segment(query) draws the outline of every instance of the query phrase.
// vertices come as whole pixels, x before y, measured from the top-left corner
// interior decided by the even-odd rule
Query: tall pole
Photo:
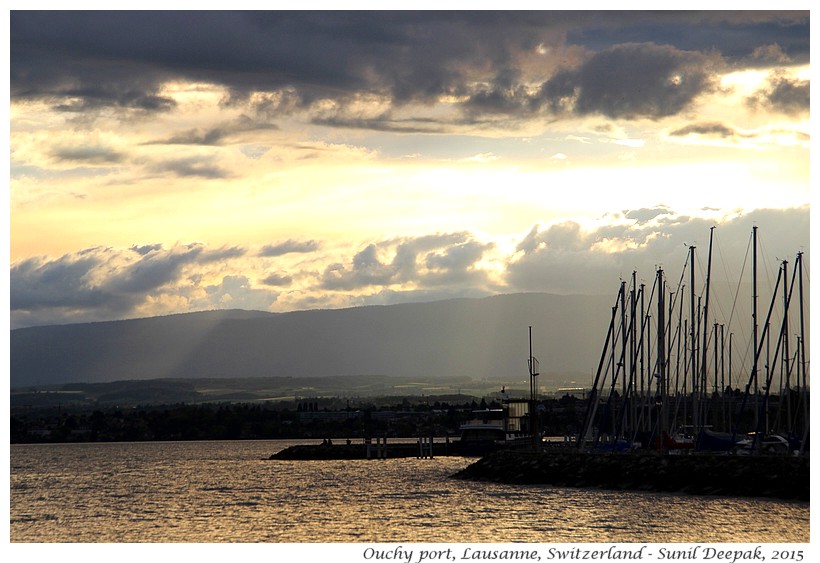
[[[720,373],[721,380],[719,398],[720,396],[721,408],[721,425],[725,432],[725,420],[726,416],[725,409],[726,389],[725,372],[725,341],[724,334],[725,324],[720,324]]]
[[[715,321],[713,327],[714,325],[714,343],[715,343],[713,355],[714,367],[713,394],[718,394],[718,364],[719,360],[718,353],[719,352],[717,343],[719,342],[719,336],[718,329],[719,323]]]
[[[596,414],[599,401],[599,397],[598,386],[610,343],[615,347],[615,322],[617,311],[617,303],[620,297],[616,298],[616,305],[611,308],[611,318],[604,346],[602,350],[596,374],[593,381],[589,399],[587,405],[581,430],[577,442],[577,447],[580,449],[584,446],[588,432]],[[597,444],[601,434],[595,437],[594,443]],[[603,381],[600,388],[603,392]]]
[[[683,419],[685,425],[688,418],[687,392],[688,388],[688,370],[689,366],[688,357],[688,346],[685,341],[688,330],[688,319],[683,319],[683,335],[681,339],[683,340],[683,364],[684,368],[683,373],[683,380],[682,393],[684,408],[684,412]],[[681,303],[681,314],[682,316],[683,305]],[[692,419],[692,425],[694,425],[694,419]]]
[[[648,427],[647,417],[645,415],[646,393],[645,384],[645,346],[642,345],[640,351],[640,400],[642,417],[640,417],[644,424],[642,430],[646,430]],[[644,342],[646,313],[645,308],[645,284],[642,283],[640,290],[641,312],[640,316],[641,320],[640,327],[641,325],[640,342]]]
[[[665,317],[666,313],[664,300],[665,296],[665,290],[663,278],[663,271],[660,267],[657,271],[658,283],[658,293],[657,312],[658,316],[657,325],[657,351],[656,374],[657,380],[658,398],[655,404],[659,407],[658,418],[658,439],[661,440],[661,431],[666,428],[666,385],[665,362],[666,347],[665,336]]]
[[[728,357],[729,361],[728,370],[728,383],[730,388],[732,388],[732,367],[733,345],[733,333],[730,332],[729,339],[729,344]]]
[[[681,420],[678,416],[678,410],[681,402],[680,385],[681,348],[682,311],[684,307],[680,306],[678,308],[678,320],[675,332],[675,341],[676,345],[675,362],[675,419],[674,421],[676,430],[681,424],[677,421],[682,420],[685,425],[686,421],[685,402],[684,400],[684,414]]]
[[[630,297],[630,313],[631,317],[630,324],[631,328],[630,333],[630,352],[629,356],[630,368],[630,385],[632,398],[636,395],[635,391],[637,387],[635,379],[636,378],[637,350],[637,305],[636,292],[637,288],[636,283],[636,271],[633,269]],[[641,399],[639,396],[638,399],[630,399],[631,408],[630,411],[630,429],[633,433],[637,430],[636,425],[636,411],[637,405]]]
[[[698,365],[697,370],[698,389],[699,401],[699,425],[705,419],[705,410],[703,407],[703,400],[706,393],[705,383],[701,372],[700,365]],[[700,334],[702,317],[702,297],[698,295],[696,311],[697,318],[696,337],[696,347],[695,354],[700,362],[701,346],[701,338]]]
[[[753,364],[749,379],[746,385],[743,401],[736,417],[737,422],[733,430],[733,441],[739,429],[738,427],[745,411],[746,404],[751,388],[753,384],[753,380],[757,372],[763,343],[762,342],[754,349]],[[764,336],[767,331],[776,299],[776,294],[779,289],[779,285],[782,277],[782,270],[779,269],[777,281],[776,280],[772,299],[764,326]],[[759,432],[759,417],[755,415],[755,429]],[[753,447],[756,445],[757,439],[753,440]],[[755,401],[757,404],[757,396]]]
[[[626,300],[625,289],[626,283],[624,280],[621,281],[622,289],[620,293],[621,297],[621,343],[622,349],[621,358],[626,358],[626,352],[628,341],[628,335],[627,328],[625,298]],[[622,366],[621,366],[624,371],[624,375],[622,383],[622,401],[626,400],[628,380],[626,363],[625,359]]]
[[[729,406],[729,419],[728,423],[731,428],[731,415],[734,411],[734,392],[732,384],[732,377],[733,345],[733,334],[734,333],[730,332],[729,337],[728,358],[729,362],[728,369],[728,386],[730,391]]]
[[[781,332],[781,336],[783,349],[783,362],[781,365],[781,380],[780,384],[783,388],[785,379],[785,392],[781,392],[780,398],[781,404],[785,395],[787,423],[786,428],[791,432],[791,392],[790,367],[788,313],[791,289],[787,290],[785,282],[784,284],[783,301],[784,305],[783,322],[783,328]],[[787,277],[787,269],[788,261],[783,259],[784,279]]]
[[[693,408],[692,412],[693,430],[694,435],[697,436],[699,429],[698,394],[697,376],[696,331],[695,300],[695,246],[690,246],[690,315],[690,338],[691,346],[690,350],[691,360],[692,390],[692,398]]]
[[[667,310],[665,340],[666,351],[665,360],[665,367],[666,381],[665,386],[667,395],[670,399],[672,395],[671,379],[672,373],[671,359],[673,356],[672,346],[674,340],[671,322],[672,322],[675,299],[675,293],[669,290],[669,300],[667,304]],[[671,410],[667,414],[674,414]]]
[[[753,351],[756,351],[758,347],[758,333],[757,310],[757,302],[758,298],[757,291],[757,225],[753,226],[753,255],[752,286],[752,306],[753,338]],[[753,390],[755,398],[754,404],[755,428],[757,428],[758,418],[757,400],[758,394],[758,385],[757,362],[755,361],[752,376],[753,382]]]
[[[528,326],[529,345],[529,349],[528,366],[529,378],[530,398],[531,402],[534,398],[533,387],[533,371],[532,338],[532,326]]]
[[[711,268],[713,241],[713,237],[715,226],[710,227],[710,239],[707,263],[706,284],[705,299],[703,311],[703,330],[702,355],[702,377],[704,394],[707,394],[707,359],[708,337],[708,331],[709,327],[708,320]]]
[[[538,419],[536,404],[537,400],[537,377],[539,374],[536,367],[536,361],[532,353],[532,326],[529,326],[529,359],[528,363],[529,367],[530,383],[530,422],[533,444],[533,449],[538,449],[540,439],[538,425],[537,423]]]
[[[697,361],[695,351],[695,247],[690,245],[689,250],[689,331],[690,341],[689,356],[692,361],[692,430],[696,437],[699,430],[698,425],[698,379]]]
[[[803,378],[802,385],[802,392],[800,396],[804,408],[803,431],[800,448],[800,453],[803,454],[806,441],[810,427],[809,420],[808,391],[806,378],[805,355],[805,340],[804,317],[803,285],[802,262],[802,252],[798,252],[796,260],[798,269],[799,299],[800,344],[799,345],[800,361],[799,363]]]
[[[713,367],[714,371],[713,390],[711,401],[712,407],[712,423],[717,426],[716,422],[718,418],[717,405],[715,401],[719,400],[718,387],[718,354],[719,350],[718,343],[718,323],[714,322],[714,333],[713,360],[714,362]]]

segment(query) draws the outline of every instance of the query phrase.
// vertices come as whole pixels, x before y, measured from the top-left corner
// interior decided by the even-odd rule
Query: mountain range
[[[280,313],[234,310],[209,311],[130,320],[32,327],[10,331],[10,380],[12,389],[33,386],[172,378],[187,379],[277,377],[324,377],[362,375],[381,375],[439,380],[469,377],[476,380],[528,380],[529,327],[532,327],[533,355],[539,360],[542,386],[559,387],[578,377],[586,384],[597,364],[608,326],[614,296],[551,295],[534,293],[416,303]]]

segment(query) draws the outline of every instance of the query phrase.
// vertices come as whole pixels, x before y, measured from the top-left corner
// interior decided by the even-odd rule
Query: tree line
[[[378,406],[370,404],[333,410],[318,407],[317,402],[304,402],[286,408],[258,403],[182,404],[80,409],[65,409],[60,407],[19,409],[11,414],[10,431],[11,443],[51,443],[74,442],[285,439],[317,438],[358,439],[377,436],[412,437],[431,434],[441,436],[457,434],[459,426],[472,417],[472,411],[485,408],[501,408],[499,403],[484,400],[459,403],[404,400],[398,403]],[[559,400],[544,400],[540,411],[542,427],[546,433],[560,435],[576,429],[583,409],[580,401],[572,397],[565,397]]]

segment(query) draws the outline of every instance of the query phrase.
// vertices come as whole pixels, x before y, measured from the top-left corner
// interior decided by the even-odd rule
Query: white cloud
[[[527,291],[606,294],[635,269],[644,278],[650,278],[658,264],[665,264],[671,275],[686,260],[688,245],[696,245],[704,257],[711,225],[717,225],[716,263],[729,268],[714,273],[716,279],[731,280],[740,271],[752,226],[757,224],[767,257],[761,259],[761,268],[780,266],[773,257],[791,257],[799,250],[809,253],[809,209],[763,210],[708,220],[678,215],[670,207],[660,206],[614,213],[591,227],[568,221],[533,226],[512,248],[481,240],[469,232],[438,233],[423,236],[393,238],[364,245],[341,256],[323,244],[309,245],[310,261],[302,262],[303,253],[272,254],[235,247],[210,248],[203,244],[180,245],[170,248],[155,244],[127,248],[93,247],[55,258],[32,258],[12,263],[10,277],[11,314],[12,326],[114,319],[218,308],[240,308],[279,311],[316,306],[333,307]]]

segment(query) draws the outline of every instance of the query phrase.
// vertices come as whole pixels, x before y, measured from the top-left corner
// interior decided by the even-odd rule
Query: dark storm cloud
[[[769,78],[768,88],[759,91],[748,100],[749,106],[775,111],[789,115],[795,115],[809,112],[810,106],[810,82],[806,80],[791,79],[780,75],[775,75]]]
[[[273,273],[267,276],[261,280],[263,284],[276,287],[285,287],[290,286],[293,280],[292,276]]]
[[[106,248],[93,248],[52,260],[37,258],[31,258],[12,264],[10,271],[10,305],[11,311],[23,310],[34,311],[53,308],[88,309],[106,307],[116,310],[122,310],[128,307],[128,300],[112,295],[95,284],[91,278],[91,273],[105,261]]]
[[[182,277],[181,271],[184,266],[191,264],[205,264],[217,262],[222,262],[241,257],[245,254],[245,250],[238,247],[225,247],[212,250],[208,250],[205,245],[196,243],[177,247],[167,250],[162,247],[152,247],[149,251],[142,253],[140,259],[109,278],[104,286],[116,293],[132,293],[137,294],[141,297],[146,293],[176,281]]]
[[[89,248],[54,259],[44,258],[30,258],[10,265],[10,309],[15,318],[63,318],[75,321],[90,318],[118,318],[125,316],[151,296],[155,296],[181,280],[184,276],[183,270],[186,266],[225,261],[243,256],[246,252],[237,246],[209,250],[199,243],[167,249],[157,244],[137,246],[121,250],[108,247]]]
[[[160,96],[154,92],[129,89],[105,88],[87,88],[64,88],[40,97],[56,99],[63,98],[69,100],[54,105],[55,110],[68,113],[80,113],[112,107],[116,107],[150,113],[166,112],[172,110],[176,105],[175,101],[171,98]],[[141,84],[134,87],[143,87],[147,85]]]
[[[170,160],[157,163],[151,166],[152,171],[160,173],[170,172],[179,177],[196,177],[208,179],[222,179],[232,177],[231,173],[211,163],[209,159],[202,157],[189,157],[178,159]]]
[[[166,139],[153,141],[146,144],[172,144],[214,146],[218,146],[231,137],[238,134],[248,132],[278,130],[277,125],[261,122],[256,122],[245,115],[235,120],[207,129],[197,128],[177,133]]]
[[[171,282],[177,279],[181,268],[188,263],[194,262],[204,249],[201,245],[191,245],[180,250],[172,252],[152,251],[142,255],[139,260],[106,281],[105,288],[115,294],[136,294],[141,297],[146,293]]]
[[[729,138],[734,137],[737,133],[734,129],[721,123],[709,122],[689,125],[668,133],[672,136],[677,137],[684,137],[690,135],[695,135],[714,136],[724,138]]]
[[[616,44],[653,42],[672,45],[684,51],[718,51],[732,66],[769,66],[773,63],[808,64],[810,55],[809,11],[788,11],[740,10],[730,11],[705,10],[700,11],[657,11],[599,12],[581,25],[568,30],[567,43],[585,46],[589,51],[603,51]]]
[[[709,56],[696,52],[682,51],[671,46],[647,43],[621,45],[594,55],[580,67],[561,71],[547,81],[542,87],[539,101],[556,114],[567,112],[579,115],[600,114],[614,118],[659,118],[673,115],[685,110],[698,95],[713,91],[717,84],[715,70]]]
[[[268,257],[276,257],[291,253],[309,253],[314,252],[319,249],[319,243],[314,240],[301,241],[289,239],[289,240],[279,243],[264,246],[258,253],[259,256]]]
[[[356,129],[402,133],[446,133],[446,128],[442,127],[439,122],[428,118],[394,119],[387,114],[374,118],[366,118],[342,116],[322,117],[317,117],[310,120],[313,124],[339,128]]]
[[[328,98],[343,106],[365,94],[384,98],[393,109],[409,102],[434,103],[443,95],[468,97],[464,108],[468,122],[499,113],[525,117],[528,112],[549,110],[563,114],[569,108],[579,116],[594,113],[619,117],[661,117],[683,110],[695,95],[711,89],[710,61],[723,59],[730,64],[764,60],[763,54],[798,63],[808,61],[808,12],[633,12],[509,11],[417,12],[293,11],[245,12],[13,11],[10,18],[11,99],[42,99],[68,112],[104,107],[127,108],[142,112],[172,111],[175,102],[162,94],[161,85],[170,80],[203,81],[222,85],[230,91],[225,104],[250,103],[258,114],[271,118],[311,108],[315,101]],[[344,114],[314,117],[327,124],[394,130],[418,125],[392,122],[390,111],[371,119]],[[587,54],[556,70],[556,57],[536,61],[533,53],[542,48],[555,54],[571,48]],[[203,144],[219,143],[224,132],[195,130],[181,133],[178,140]],[[544,84],[535,98],[529,89],[532,84]]]
[[[683,51],[671,46],[652,43],[618,45],[592,55],[580,65],[560,69],[542,84],[539,91],[533,95],[521,82],[513,71],[496,78],[491,85],[474,94],[465,105],[470,114],[500,113],[524,116],[543,113],[553,116],[600,114],[612,118],[659,118],[674,115],[686,109],[697,96],[714,91],[717,84],[716,70],[721,63],[720,58],[693,51]]]
[[[471,34],[471,27],[441,16],[410,13],[272,12],[16,12],[12,14],[12,96],[73,97],[95,104],[107,99],[112,105],[150,106],[162,82],[169,78],[210,81],[228,86],[235,100],[251,92],[295,89],[298,95],[290,97],[290,105],[306,105],[318,98],[344,96],[361,91],[388,92],[398,100],[439,93],[447,88],[449,70],[439,64],[442,55],[459,46],[439,50],[452,39],[435,32],[462,30],[460,35]],[[459,58],[468,47],[461,45]]]
[[[124,155],[110,148],[99,146],[81,146],[77,147],[70,147],[58,148],[51,153],[53,157],[63,161],[75,162],[88,165],[107,165],[119,163],[124,160]]]

